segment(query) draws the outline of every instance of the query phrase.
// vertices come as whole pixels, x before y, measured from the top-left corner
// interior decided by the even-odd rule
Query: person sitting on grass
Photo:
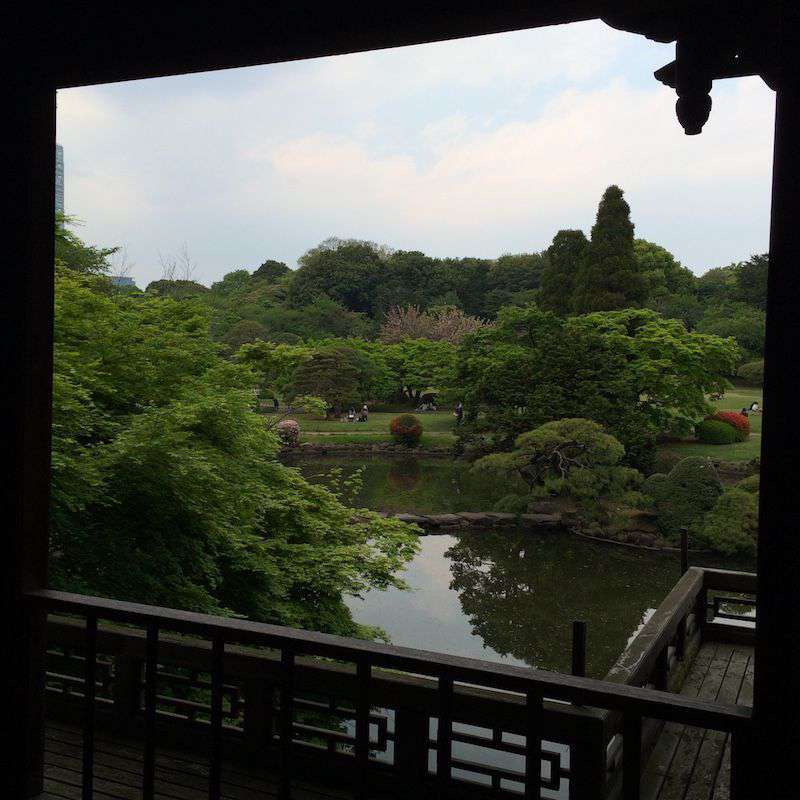
[[[350,407],[347,414],[347,418],[348,422],[352,422],[355,421],[355,412],[354,408]]]
[[[754,414],[758,414],[761,413],[761,409],[759,404],[757,401],[753,401],[751,404],[750,408],[750,412]]]

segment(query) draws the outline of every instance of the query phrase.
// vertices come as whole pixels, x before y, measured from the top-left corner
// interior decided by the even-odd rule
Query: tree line
[[[385,322],[397,309],[436,314],[440,309],[456,309],[473,319],[493,321],[503,307],[535,305],[559,316],[633,308],[651,308],[667,318],[682,320],[688,330],[734,337],[740,348],[740,365],[763,358],[768,257],[761,253],[743,261],[712,269],[699,276],[680,264],[666,248],[635,236],[630,209],[619,186],[609,186],[600,201],[596,219],[588,237],[580,230],[559,230],[545,251],[502,255],[495,259],[469,258],[434,258],[418,251],[395,250],[369,241],[331,238],[303,254],[295,271],[279,261],[267,260],[257,268],[233,270],[209,288],[190,280],[159,280],[148,285],[147,292],[176,297],[196,296],[211,308],[213,335],[233,349],[256,339],[289,344],[326,337],[377,338]]]

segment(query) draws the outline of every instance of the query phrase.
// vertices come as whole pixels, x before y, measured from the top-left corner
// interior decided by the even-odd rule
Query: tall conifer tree
[[[646,298],[646,286],[634,254],[634,226],[630,219],[630,208],[618,186],[612,185],[606,189],[599,205],[595,224],[591,232],[591,239],[584,265],[576,280],[575,310],[581,313],[606,310],[613,310],[642,305]]]
[[[582,230],[560,230],[555,236],[551,245],[546,252],[546,260],[541,276],[541,290],[537,301],[541,308],[552,311],[564,317],[574,310],[574,297],[576,277],[582,269],[589,243]]]

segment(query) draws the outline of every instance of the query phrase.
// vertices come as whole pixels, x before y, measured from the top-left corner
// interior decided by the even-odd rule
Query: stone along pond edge
[[[646,550],[665,552],[680,552],[679,548],[652,534],[630,532],[621,538],[607,537],[582,533],[569,525],[561,513],[539,513],[519,514],[499,512],[463,512],[432,514],[421,514],[380,512],[383,517],[391,517],[410,524],[414,524],[421,528],[424,535],[449,534],[471,530],[478,531],[489,529],[511,529],[540,534],[562,534],[567,533],[588,540],[610,545]],[[710,553],[704,550],[690,550],[694,553]]]

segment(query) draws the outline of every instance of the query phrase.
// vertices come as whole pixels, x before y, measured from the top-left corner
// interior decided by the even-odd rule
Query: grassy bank
[[[728,445],[718,445],[695,442],[670,443],[661,448],[677,453],[682,457],[697,456],[707,457],[729,461],[748,461],[760,456],[761,441],[762,415],[752,415],[749,417],[751,426],[751,434],[747,441]],[[722,399],[713,403],[718,410],[740,411],[744,407],[749,407],[754,400],[762,404],[762,392],[761,388],[735,387],[728,391]]]

